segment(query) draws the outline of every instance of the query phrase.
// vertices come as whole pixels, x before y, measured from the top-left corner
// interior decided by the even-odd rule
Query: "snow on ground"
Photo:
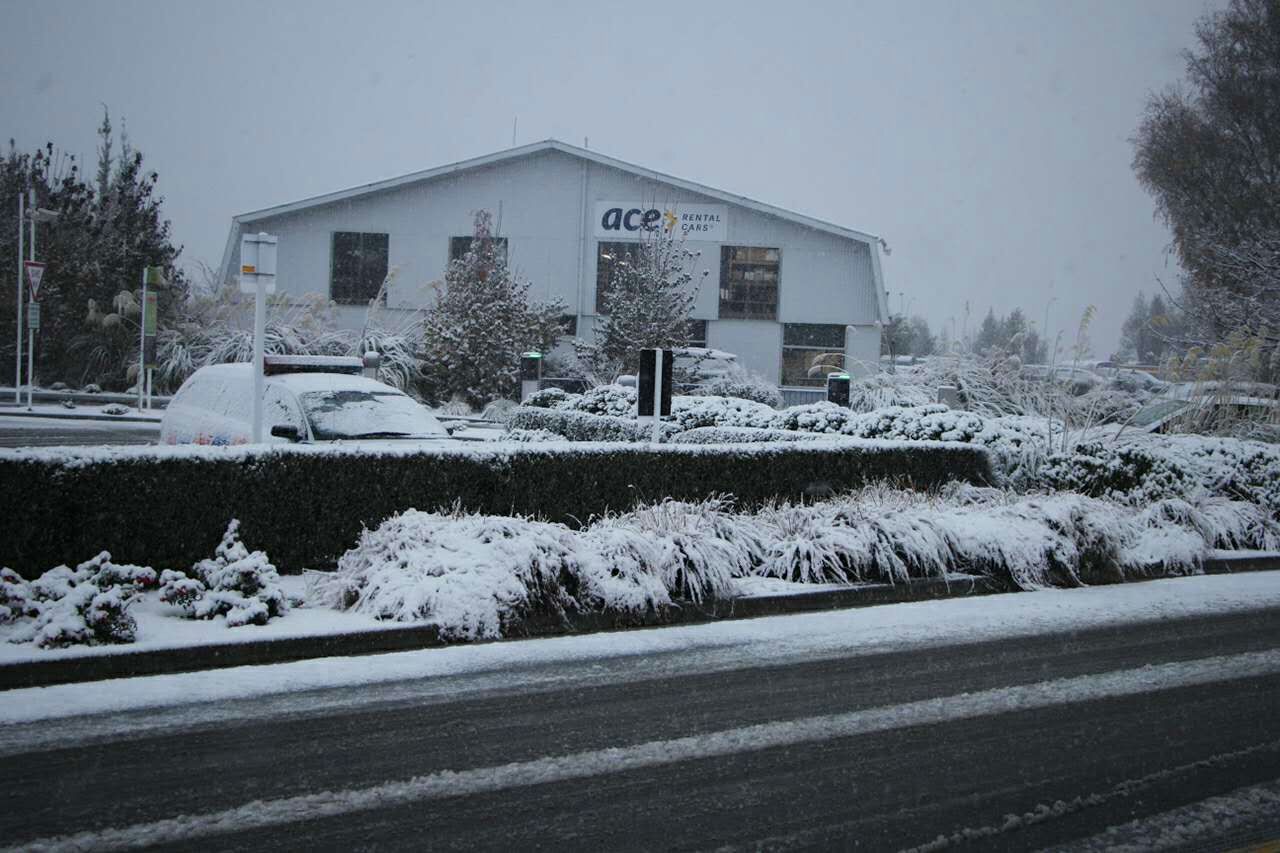
[[[1098,835],[1061,847],[1062,851],[1111,851],[1115,853],[1138,853],[1142,851],[1215,847],[1226,839],[1234,837],[1242,843],[1246,840],[1241,834],[1256,826],[1274,832],[1280,820],[1280,779],[1264,784],[1240,788],[1225,794],[1156,815],[1113,827]],[[1240,843],[1240,849],[1246,849],[1246,844]]]
[[[939,600],[656,629],[450,647],[358,657],[317,659],[288,663],[4,691],[0,696],[0,723],[8,724],[89,714],[184,705],[203,713],[199,704],[337,687],[375,685],[417,679],[423,684],[455,676],[487,677],[492,688],[511,688],[573,677],[590,678],[614,660],[620,664],[607,674],[611,681],[651,677],[665,665],[673,675],[736,669],[804,659],[870,654],[1254,610],[1280,606],[1280,571],[1248,574],[1188,577],[1114,586],[1042,590],[1029,593]],[[571,674],[547,674],[546,666],[574,664]]]
[[[31,643],[10,643],[6,639],[23,626],[16,623],[0,626],[0,665],[24,661],[92,657],[194,646],[233,644],[283,638],[330,635],[358,631],[385,630],[405,627],[404,623],[381,621],[358,613],[342,612],[323,607],[292,608],[285,618],[273,619],[265,625],[229,628],[224,617],[202,620],[185,618],[180,608],[160,602],[153,591],[128,610],[138,623],[137,640],[133,643],[114,645],[77,646],[49,649],[40,648]],[[303,594],[303,577],[297,575],[280,577],[280,584],[291,598],[301,598]]]

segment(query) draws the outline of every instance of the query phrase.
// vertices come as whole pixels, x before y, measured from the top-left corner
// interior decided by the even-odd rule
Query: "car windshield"
[[[392,391],[346,390],[307,391],[298,396],[310,424],[315,440],[336,440],[366,438],[386,438],[440,436],[447,434],[430,413],[406,394]]]

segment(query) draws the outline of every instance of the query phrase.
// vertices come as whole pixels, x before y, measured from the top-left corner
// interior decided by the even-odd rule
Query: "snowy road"
[[[38,711],[42,697],[68,694],[72,687],[0,694],[8,724],[0,733],[0,839],[11,845],[103,850],[149,844],[200,849],[348,849],[366,844],[382,847],[460,849],[712,848],[734,846],[908,848],[945,841],[985,847],[1028,848],[1093,838],[1094,848],[1109,846],[1103,831],[1116,826],[1128,843],[1148,830],[1179,833],[1190,813],[1210,828],[1233,796],[1248,806],[1228,829],[1234,844],[1280,837],[1280,817],[1269,806],[1280,771],[1280,611],[1271,599],[1276,580],[1267,574],[1000,598],[998,608],[1013,633],[1026,629],[1018,608],[1040,605],[1040,631],[967,645],[941,636],[914,648],[875,652],[821,642],[822,654],[795,638],[785,654],[734,655],[745,646],[706,626],[715,644],[662,646],[663,630],[615,635],[621,641],[650,641],[654,650],[642,658],[556,659],[556,652],[533,652],[507,672],[454,666],[452,674],[235,698],[69,717]],[[785,631],[945,618],[990,636],[966,615],[978,599],[737,623],[782,642]],[[1082,618],[1086,603],[1107,593],[1131,596],[1142,622]],[[596,641],[587,637],[414,653],[440,659]],[[1195,615],[1171,605],[1173,593],[1210,599],[1215,588],[1228,612]],[[117,690],[143,693],[153,682],[179,683],[196,675],[122,681]],[[1063,631],[1047,624],[1075,606],[1078,629]],[[212,675],[235,682],[236,670]]]
[[[159,437],[159,423],[154,423],[13,416],[6,416],[0,410],[0,447],[155,444]]]

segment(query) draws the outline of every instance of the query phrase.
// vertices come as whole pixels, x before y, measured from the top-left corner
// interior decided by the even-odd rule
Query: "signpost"
[[[652,420],[652,443],[659,443],[661,417],[670,415],[671,409],[673,370],[673,354],[671,350],[655,349],[642,349],[640,355],[640,368],[638,380],[637,409],[638,420]]]
[[[147,288],[157,288],[165,284],[163,267],[149,266],[144,269],[142,280],[142,321],[140,325],[140,349],[139,370],[137,378],[139,398],[138,409],[151,408],[153,372],[156,360],[157,310],[157,293]]]
[[[33,406],[34,376],[34,336],[40,325],[40,315],[38,299],[45,268],[44,264],[31,260],[24,262],[29,294],[27,321],[28,337],[27,347],[28,365],[28,388],[27,407],[31,411]],[[34,252],[34,240],[32,246]]]
[[[240,258],[240,286],[242,293],[255,295],[253,372],[254,378],[253,419],[252,439],[255,444],[263,441],[263,371],[265,324],[265,297],[275,293],[275,279],[278,238],[260,231],[258,234],[242,236]]]

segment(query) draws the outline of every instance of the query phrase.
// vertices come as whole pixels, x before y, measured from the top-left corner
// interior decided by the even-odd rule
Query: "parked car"
[[[276,357],[266,359],[263,395],[264,440],[268,442],[332,442],[354,440],[448,439],[449,433],[426,408],[396,388],[360,375],[360,359]],[[161,423],[160,443],[228,445],[243,444],[252,441],[254,375],[251,364],[220,364],[198,369],[181,387],[168,404]]]

